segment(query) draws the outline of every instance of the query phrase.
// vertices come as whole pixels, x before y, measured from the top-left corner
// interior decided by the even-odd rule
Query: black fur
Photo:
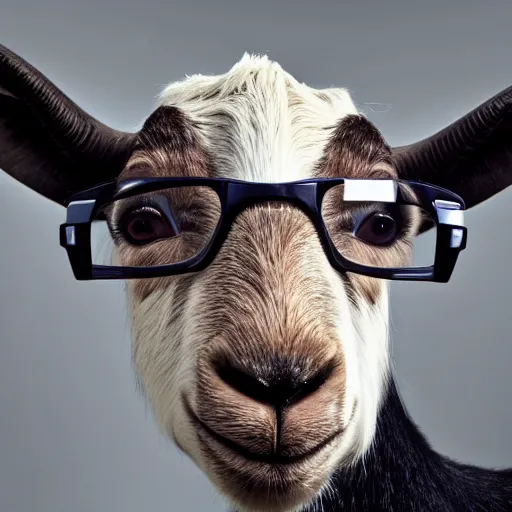
[[[400,399],[395,383],[391,381],[379,416],[374,445],[365,459],[349,470],[339,470],[333,478],[334,493],[325,496],[306,511],[345,512],[512,512],[512,469],[498,471],[460,464],[441,455],[434,451],[424,436],[408,415]]]

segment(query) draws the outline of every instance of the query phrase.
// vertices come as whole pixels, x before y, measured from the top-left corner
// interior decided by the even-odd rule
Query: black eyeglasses
[[[340,273],[350,272],[384,279],[447,282],[452,274],[459,252],[465,248],[467,233],[463,218],[464,202],[459,196],[447,190],[420,182],[384,179],[312,179],[286,183],[264,184],[228,179],[190,178],[152,178],[107,183],[73,195],[67,202],[67,222],[60,227],[60,243],[67,251],[74,274],[77,280],[151,278],[195,272],[206,268],[214,259],[227,236],[235,219],[241,212],[258,204],[276,201],[291,203],[300,209],[314,225],[328,261]],[[418,242],[421,247],[417,253],[427,259],[418,266],[410,255]],[[430,244],[421,246],[429,236]]]

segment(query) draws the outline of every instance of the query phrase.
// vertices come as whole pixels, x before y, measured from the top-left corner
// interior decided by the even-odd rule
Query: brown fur
[[[320,469],[322,459],[329,456],[319,448],[332,442],[344,432],[343,418],[345,405],[346,367],[342,340],[338,339],[335,296],[330,293],[332,276],[325,271],[329,266],[314,228],[303,212],[288,204],[262,202],[244,211],[237,217],[227,238],[213,263],[201,275],[143,280],[132,283],[132,302],[138,303],[171,287],[181,288],[182,306],[173,305],[176,316],[183,311],[185,297],[196,282],[202,291],[194,304],[193,316],[200,325],[202,341],[196,352],[196,388],[187,390],[182,398],[190,421],[195,425],[202,454],[216,470],[217,485],[242,496],[247,489],[266,485],[268,498],[286,495],[286,485],[299,482],[305,488],[317,485],[325,476]],[[192,124],[181,111],[171,107],[157,109],[147,121],[134,154],[119,179],[152,176],[216,176],[211,161]],[[316,170],[316,176],[362,178],[395,176],[388,148],[375,128],[360,116],[349,116],[338,126]],[[299,402],[278,410],[270,405],[249,399],[220,378],[216,370],[217,361],[226,361],[258,379],[270,381],[278,368],[285,372],[293,372],[298,380],[307,380],[329,365],[334,367],[325,384]],[[173,253],[167,240],[142,249],[121,247],[120,258],[127,264],[163,264]],[[336,277],[351,296],[356,304],[361,300],[374,304],[382,292],[382,282],[362,276]],[[258,462],[250,462],[230,452],[219,438],[256,457],[280,456],[294,466],[294,473]],[[370,259],[372,249],[359,247],[347,234],[333,233],[333,241],[348,246],[348,252]],[[392,249],[384,256],[387,264],[400,264],[408,251]],[[325,218],[337,214],[333,206],[337,194],[331,194],[325,201]],[[150,361],[151,356],[141,357],[145,342],[141,339],[135,343],[135,359]],[[301,465],[300,458],[307,455],[309,462]],[[268,481],[274,482],[274,489],[268,489]]]

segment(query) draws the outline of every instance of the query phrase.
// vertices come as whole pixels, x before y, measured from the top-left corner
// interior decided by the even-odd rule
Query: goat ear
[[[468,209],[486,200],[512,184],[512,87],[509,87],[447,127],[430,137],[410,145],[392,149],[400,178],[423,181],[446,188],[458,194],[464,199]]]
[[[0,45],[0,168],[19,181],[44,196],[60,204],[64,204],[67,197],[76,191],[114,178],[119,174],[132,151],[135,135],[116,131],[104,125],[89,115],[64,94],[40,72],[4,46]]]

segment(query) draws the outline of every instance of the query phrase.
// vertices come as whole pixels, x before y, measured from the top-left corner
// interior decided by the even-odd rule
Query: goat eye
[[[154,208],[145,208],[130,211],[124,214],[118,226],[119,233],[130,243],[134,245],[142,245],[150,243],[160,239],[170,238],[177,235],[175,230],[167,218]]]
[[[385,246],[391,244],[396,239],[398,232],[398,226],[396,221],[389,214],[373,213],[365,218],[358,226],[354,233],[356,237],[363,241],[373,245]]]

